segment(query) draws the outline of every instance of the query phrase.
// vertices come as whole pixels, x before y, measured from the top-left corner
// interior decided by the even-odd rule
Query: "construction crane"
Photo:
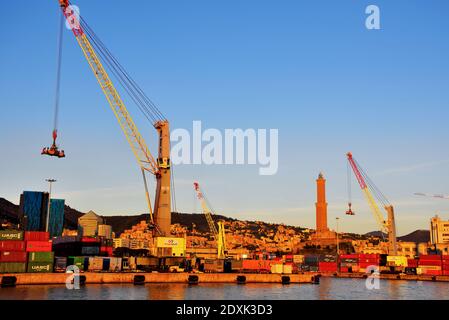
[[[170,139],[169,123],[162,114],[106,47],[86,22],[71,5],[69,0],[59,0],[60,7],[85,57],[97,80],[123,132],[141,169],[143,178],[147,203],[150,215],[150,224],[157,233],[157,235],[166,236],[170,235],[171,217],[171,188]],[[158,132],[159,140],[158,156],[156,160],[150,152],[144,139],[139,131],[102,63],[107,66],[109,71],[113,74],[122,87]],[[156,177],[156,187],[154,213],[153,212],[145,173],[148,172]]]
[[[370,179],[358,163],[353,157],[352,153],[348,152],[347,155],[348,162],[351,167],[373,213],[380,227],[380,231],[388,234],[389,255],[396,256],[397,254],[397,246],[396,231],[394,215],[394,208],[379,189],[375,185]],[[380,202],[387,214],[387,219],[385,220],[384,216],[375,198]],[[349,211],[351,211],[351,202],[349,202]]]
[[[198,182],[194,182],[194,188],[197,194],[197,196],[201,203],[202,209],[207,221],[210,231],[214,238],[217,242],[217,253],[218,259],[225,259],[227,253],[225,232],[224,225],[223,221],[217,221],[218,227],[218,231],[217,231],[212,215],[213,213],[208,204],[203,192],[201,190]]]
[[[57,145],[56,141],[58,136],[58,123],[59,107],[60,91],[61,73],[61,69],[63,41],[64,16],[65,15],[61,15],[59,31],[58,38],[58,53],[57,62],[56,85],[55,96],[54,119],[54,123],[52,134],[53,142],[51,146],[47,148],[45,146],[42,150],[41,154],[60,158],[64,158],[65,154],[64,150],[60,150]]]

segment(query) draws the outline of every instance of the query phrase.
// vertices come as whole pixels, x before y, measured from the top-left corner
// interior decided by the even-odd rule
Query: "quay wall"
[[[217,274],[211,273],[198,274],[180,273],[91,273],[81,273],[80,276],[85,276],[85,284],[112,284],[133,283],[135,276],[145,276],[145,283],[189,283],[189,276],[198,276],[198,283],[237,283],[237,276],[246,276],[246,283],[282,283],[282,275],[278,274],[227,274],[221,273]],[[54,284],[65,284],[67,279],[70,274],[62,273],[22,273],[20,274],[4,274],[0,275],[0,283],[2,277],[8,276],[17,278],[16,285],[31,285]],[[316,274],[314,273],[296,274],[287,275],[290,279],[290,283],[314,283]]]

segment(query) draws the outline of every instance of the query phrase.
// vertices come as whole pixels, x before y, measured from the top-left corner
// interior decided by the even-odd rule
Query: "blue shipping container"
[[[62,235],[64,223],[64,210],[65,200],[59,199],[51,199],[50,206],[50,210],[49,229],[50,237],[57,237]]]
[[[24,191],[21,200],[22,215],[26,220],[26,231],[45,231],[45,227],[46,215],[48,200],[48,195],[41,192]]]

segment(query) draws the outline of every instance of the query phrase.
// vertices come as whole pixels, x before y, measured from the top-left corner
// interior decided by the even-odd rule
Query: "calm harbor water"
[[[248,284],[244,285],[228,284],[202,284],[195,286],[191,286],[183,284],[150,284],[143,286],[135,286],[131,284],[117,285],[88,285],[78,290],[69,290],[62,286],[47,285],[31,286],[21,286],[14,288],[0,288],[0,300],[10,299],[25,300],[125,300],[240,300],[248,299],[259,300],[274,300],[278,299],[287,300],[346,300],[350,299],[377,300],[400,300],[404,299],[449,300],[449,283],[402,281],[390,281],[380,280],[380,290],[367,290],[365,284],[365,280],[353,279],[321,278],[321,285],[299,284],[284,285],[272,284]]]

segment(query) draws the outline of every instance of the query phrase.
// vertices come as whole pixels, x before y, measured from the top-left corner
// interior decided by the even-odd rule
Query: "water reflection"
[[[449,283],[393,281],[380,280],[380,290],[367,290],[364,279],[353,279],[321,278],[321,285],[301,284],[282,285],[278,284],[247,284],[243,285],[229,284],[202,284],[191,286],[187,284],[148,284],[144,286],[135,286],[131,284],[88,285],[78,290],[69,290],[64,286],[49,285],[45,286],[20,286],[16,288],[6,288],[0,289],[0,299],[27,300],[200,300],[270,300],[282,299],[287,300],[357,300],[361,299],[366,300],[429,299],[449,299]]]

